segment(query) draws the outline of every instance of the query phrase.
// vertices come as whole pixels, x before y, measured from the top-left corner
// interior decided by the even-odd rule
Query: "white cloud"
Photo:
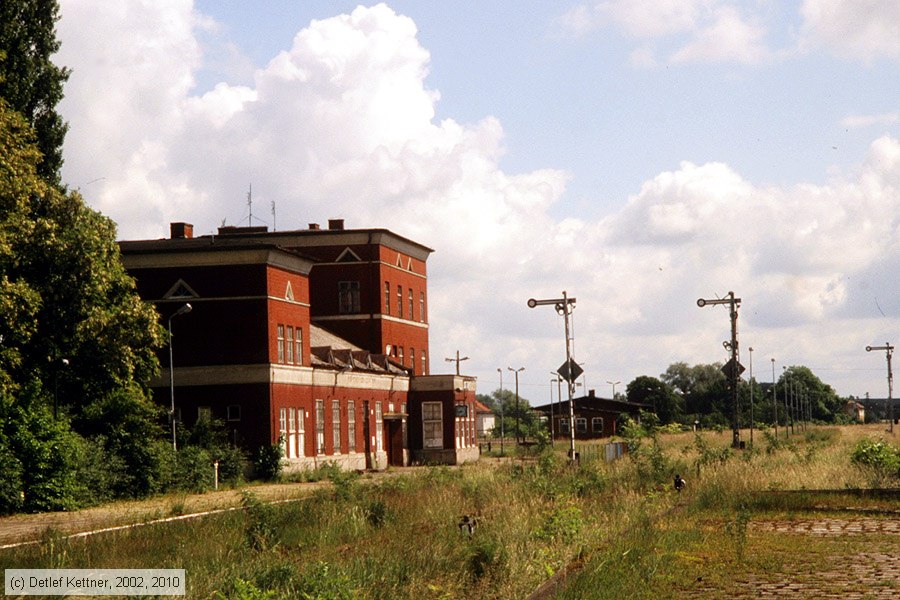
[[[900,113],[894,112],[874,115],[850,115],[841,120],[841,126],[851,129],[864,128],[881,125],[891,125],[900,121]]]
[[[649,39],[695,30],[703,16],[718,0],[607,0],[588,5],[582,4],[571,9],[559,18],[560,25],[578,35],[583,35],[611,24],[618,27],[631,37],[642,39]]]
[[[469,367],[488,377],[511,360],[545,370],[559,366],[548,349],[561,346],[561,326],[554,312],[527,309],[527,297],[556,297],[564,288],[579,298],[576,314],[578,353],[598,379],[623,379],[664,370],[671,361],[714,362],[727,320],[721,315],[697,309],[695,299],[733,290],[744,298],[742,322],[756,346],[787,354],[795,341],[822,361],[848,355],[900,322],[900,291],[894,275],[900,256],[900,141],[890,136],[877,139],[859,170],[822,183],[783,188],[753,184],[727,164],[686,162],[645,182],[622,210],[599,221],[554,218],[551,211],[563,196],[569,175],[555,168],[508,174],[498,166],[504,150],[502,124],[491,116],[472,124],[433,120],[439,95],[425,85],[430,53],[418,43],[415,23],[381,5],[313,23],[298,33],[291,45],[240,85],[223,82],[201,96],[190,91],[202,58],[195,31],[208,25],[185,0],[109,6],[100,0],[63,0],[59,29],[64,51],[61,61],[75,69],[62,110],[72,128],[66,142],[65,181],[82,188],[89,201],[118,221],[123,237],[161,237],[174,219],[194,222],[199,233],[209,232],[225,218],[235,224],[245,213],[245,195],[250,182],[261,214],[275,201],[280,229],[345,216],[348,227],[387,227],[437,249],[429,264],[433,363],[465,346],[479,348]],[[745,60],[756,39],[750,32],[728,51],[733,60]],[[873,293],[888,316],[870,320]],[[816,348],[825,326],[833,348]],[[719,11],[708,36],[729,19]],[[709,59],[698,46],[694,59]],[[710,3],[695,3],[704,15]]]
[[[861,60],[868,63],[879,59],[900,60],[900,3],[895,0],[805,0],[801,9],[804,20],[804,44],[826,47],[836,55]]]
[[[732,62],[753,65],[763,62],[770,55],[765,43],[766,29],[760,25],[747,20],[734,7],[724,6],[715,10],[715,15],[711,22],[698,30],[694,39],[673,54],[671,58],[672,63],[693,62]]]

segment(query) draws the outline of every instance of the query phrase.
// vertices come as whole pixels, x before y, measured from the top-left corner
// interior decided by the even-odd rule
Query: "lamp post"
[[[784,381],[784,400],[786,416],[785,430],[786,438],[787,439],[789,435],[788,426],[790,423],[790,434],[793,434],[793,418],[792,413],[789,407],[788,398],[788,391],[790,380],[788,376],[787,367],[783,365]]]
[[[504,421],[503,398],[503,387],[502,368],[497,368],[500,378],[500,396],[499,400],[500,408],[500,415],[501,419],[500,424],[501,434],[500,438],[501,456],[504,456]]]
[[[777,439],[778,416],[777,405],[776,389],[775,368],[775,359],[771,357],[772,371],[772,392],[773,402],[774,416],[775,430],[774,429],[775,436],[776,441]]]
[[[169,348],[169,364],[170,386],[170,418],[172,434],[172,441],[173,451],[177,451],[176,433],[175,412],[174,379],[172,320],[177,316],[189,313],[192,309],[191,303],[185,303],[168,318]]]
[[[887,401],[888,405],[889,431],[893,435],[894,411],[892,396],[892,355],[894,348],[891,344],[886,342],[884,346],[867,346],[865,351],[870,352],[874,350],[885,350],[886,352],[888,388],[888,397]]]
[[[622,381],[606,381],[606,383],[611,385],[612,387],[612,399],[615,400],[615,386],[622,383],[620,382]]]
[[[753,374],[752,365],[753,367],[752,358],[753,348],[749,346],[749,373],[750,395],[750,446],[753,447],[754,419],[753,384]]]
[[[725,367],[726,373],[729,377],[731,387],[733,416],[732,428],[733,432],[733,440],[732,447],[740,448],[740,433],[739,404],[737,384],[739,376],[743,369],[738,360],[737,321],[738,314],[737,309],[742,299],[736,298],[733,291],[729,291],[726,298],[720,299],[697,299],[697,305],[701,308],[708,305],[729,305],[731,332],[730,342],[726,341],[723,345],[731,352],[731,358]]]
[[[520,429],[520,420],[519,397],[519,393],[518,374],[526,368],[523,366],[518,369],[514,369],[511,367],[507,367],[507,369],[515,374],[515,386],[516,408],[516,439],[517,445],[521,442],[519,441]]]
[[[569,404],[569,422],[570,442],[569,459],[574,462],[576,458],[575,451],[574,388],[575,382],[582,369],[575,363],[571,356],[570,316],[576,302],[576,298],[569,298],[564,290],[561,299],[547,299],[537,300],[532,298],[527,301],[529,308],[545,305],[553,305],[558,313],[564,317],[566,356],[566,363],[558,371],[567,381]]]

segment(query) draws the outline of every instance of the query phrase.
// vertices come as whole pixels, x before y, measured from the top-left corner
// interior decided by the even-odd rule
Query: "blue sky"
[[[60,62],[74,69],[61,109],[70,124],[63,177],[96,207],[117,220],[123,237],[162,237],[170,220],[189,220],[202,233],[246,218],[244,200],[251,181],[259,217],[275,201],[280,229],[343,216],[351,227],[388,227],[438,250],[430,261],[433,369],[460,349],[484,393],[498,386],[496,367],[526,366],[522,381],[536,401],[549,395],[549,372],[562,362],[561,321],[523,306],[530,296],[576,295],[576,358],[586,363],[586,386],[608,393],[606,382],[662,373],[671,362],[720,362],[728,315],[695,308],[695,299],[734,291],[744,299],[740,326],[744,347],[755,347],[754,360],[808,365],[843,394],[886,393],[883,364],[863,348],[897,337],[900,309],[898,215],[900,199],[900,6],[895,0],[612,0],[596,2],[399,2],[360,6],[347,2],[124,1],[113,8],[99,0],[62,0]]]

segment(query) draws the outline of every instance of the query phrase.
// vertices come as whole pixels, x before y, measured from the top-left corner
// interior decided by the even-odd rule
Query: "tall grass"
[[[370,483],[337,470],[325,474],[335,484],[297,502],[266,506],[250,495],[244,497],[244,511],[77,540],[63,538],[50,532],[42,545],[0,553],[1,567],[142,568],[185,568],[191,598],[522,598],[578,556],[586,565],[567,597],[665,597],[665,582],[674,582],[685,567],[680,548],[702,542],[729,548],[746,543],[746,517],[754,491],[859,486],[863,478],[850,466],[848,449],[862,436],[853,431],[825,429],[768,444],[762,434],[756,448],[742,453],[729,450],[730,437],[714,433],[666,435],[643,443],[637,451],[613,464],[591,459],[571,466],[561,452],[549,452],[496,465],[482,463],[461,468],[435,467]],[[702,515],[730,525],[729,533],[715,534],[686,524]],[[688,479],[688,488],[679,496],[670,487],[675,473]],[[472,532],[459,526],[463,516],[477,524]],[[644,596],[627,592],[636,588],[655,592]]]

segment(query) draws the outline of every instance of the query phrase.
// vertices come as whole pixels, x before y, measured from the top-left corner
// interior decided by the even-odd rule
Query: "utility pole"
[[[788,389],[790,380],[788,376],[787,367],[783,366],[784,376],[784,400],[786,415],[786,422],[785,426],[786,440],[789,434],[788,429],[788,424],[790,424],[790,434],[793,434],[793,418],[788,399]]]
[[[736,298],[733,291],[729,291],[725,299],[697,299],[697,305],[701,308],[708,305],[729,305],[731,332],[731,340],[723,345],[731,352],[731,359],[723,368],[730,381],[731,388],[733,416],[732,420],[733,438],[732,448],[740,448],[740,419],[739,414],[738,379],[744,368],[740,364],[738,360],[737,321],[738,314],[737,309],[742,299]]]
[[[886,342],[884,346],[867,346],[865,351],[870,352],[874,350],[885,350],[886,352],[888,388],[888,396],[887,400],[888,408],[889,427],[888,431],[893,435],[894,411],[892,395],[892,355],[894,348],[890,343]]]
[[[460,362],[467,360],[469,360],[469,357],[460,357],[460,353],[457,349],[455,358],[445,358],[445,362],[456,362],[456,375],[459,376],[460,374]]]
[[[754,418],[753,385],[753,368],[752,358],[753,348],[749,346],[749,373],[750,395],[750,446],[753,447],[754,429]]]

